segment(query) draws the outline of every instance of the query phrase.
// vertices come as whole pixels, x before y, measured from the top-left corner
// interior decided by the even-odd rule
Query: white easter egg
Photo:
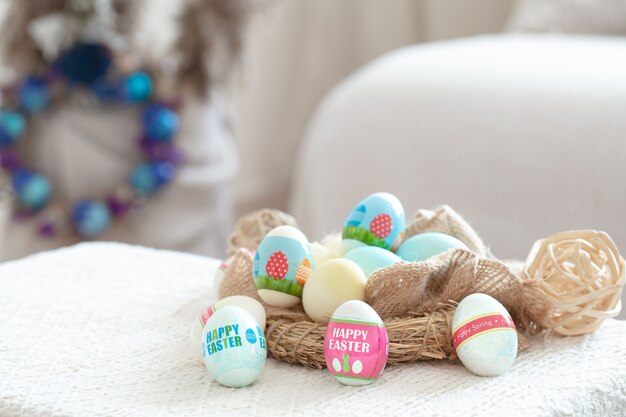
[[[243,308],[253,316],[263,331],[265,329],[266,319],[266,315],[265,310],[262,304],[256,300],[250,297],[239,295],[224,298],[204,309],[192,325],[190,341],[193,354],[200,361],[202,361],[202,333],[208,319],[218,310],[226,306],[237,306]]]
[[[473,373],[480,376],[496,376],[505,373],[512,365],[516,359],[518,347],[518,339],[513,320],[507,310],[495,299],[487,294],[475,293],[464,298],[459,304],[453,316],[452,325],[452,343],[461,362]]]
[[[342,368],[340,361],[339,362],[338,358],[333,358],[332,362],[332,366],[335,371],[336,372],[340,372]]]
[[[242,387],[252,384],[260,375],[265,364],[267,353],[266,341],[261,328],[256,322],[253,316],[241,307],[233,306],[226,306],[215,312],[208,320],[205,326],[202,337],[202,352],[206,367],[212,377],[221,384],[228,387]]]
[[[301,301],[304,285],[313,268],[314,263],[311,248],[304,234],[294,227],[285,225],[274,228],[264,237],[256,251],[253,264],[253,277],[259,296],[269,305],[281,307],[292,307]]]
[[[223,280],[226,273],[234,258],[234,255],[233,255],[222,262],[216,271],[215,275],[214,282],[216,286],[219,286]]]
[[[339,258],[330,260],[317,267],[310,275],[304,288],[302,301],[305,312],[312,319],[318,322],[327,323],[335,310],[343,303],[350,300],[364,300],[364,295],[366,278],[361,268],[354,261]]]

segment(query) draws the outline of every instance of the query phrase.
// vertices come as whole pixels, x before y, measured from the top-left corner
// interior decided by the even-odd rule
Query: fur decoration
[[[199,95],[206,95],[214,83],[223,83],[237,61],[241,50],[242,40],[249,18],[259,7],[261,0],[82,0],[10,0],[0,34],[0,50],[3,67],[16,75],[41,71],[54,57],[39,44],[33,33],[33,23],[49,16],[63,18],[62,39],[54,40],[60,45],[53,45],[61,50],[80,40],[96,20],[101,30],[124,39],[126,49],[134,53],[142,66],[154,74],[157,91],[182,90]],[[108,5],[112,19],[104,19],[103,4]]]

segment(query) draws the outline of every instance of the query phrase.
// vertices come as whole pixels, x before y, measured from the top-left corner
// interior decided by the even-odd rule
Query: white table
[[[341,386],[325,371],[314,371],[269,359],[263,375],[252,387],[238,389],[225,388],[212,381],[205,369],[192,358],[188,338],[190,326],[201,308],[213,300],[217,294],[211,279],[219,261],[190,255],[116,244],[92,243],[55,251],[0,265],[0,416],[244,416],[311,414],[318,416],[358,415],[504,415],[508,417],[519,415],[624,415],[626,411],[626,322],[608,321],[598,332],[584,337],[539,339],[534,341],[531,349],[521,354],[510,373],[498,378],[482,378],[471,375],[462,365],[446,362],[428,362],[388,368],[374,385],[358,388]]]

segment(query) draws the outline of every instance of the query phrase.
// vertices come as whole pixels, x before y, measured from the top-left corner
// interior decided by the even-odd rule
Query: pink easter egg
[[[383,322],[373,308],[361,300],[350,300],[339,306],[333,314],[327,326],[324,342],[324,350],[327,367],[330,373],[340,382],[345,385],[365,385],[374,382],[380,375],[384,369],[387,361],[389,343],[386,329]]]

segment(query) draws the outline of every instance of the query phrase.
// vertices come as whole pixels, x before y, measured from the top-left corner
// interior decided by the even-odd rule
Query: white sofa
[[[591,228],[606,230],[626,254],[626,192],[622,181],[626,179],[626,38],[591,36],[527,35],[493,35],[403,48],[378,59],[339,84],[325,99],[311,123],[300,152],[293,181],[290,210],[311,240],[340,229],[349,210],[366,194],[384,190],[398,195],[409,216],[416,210],[447,203],[469,219],[498,257],[524,259],[535,240],[566,229]]]

